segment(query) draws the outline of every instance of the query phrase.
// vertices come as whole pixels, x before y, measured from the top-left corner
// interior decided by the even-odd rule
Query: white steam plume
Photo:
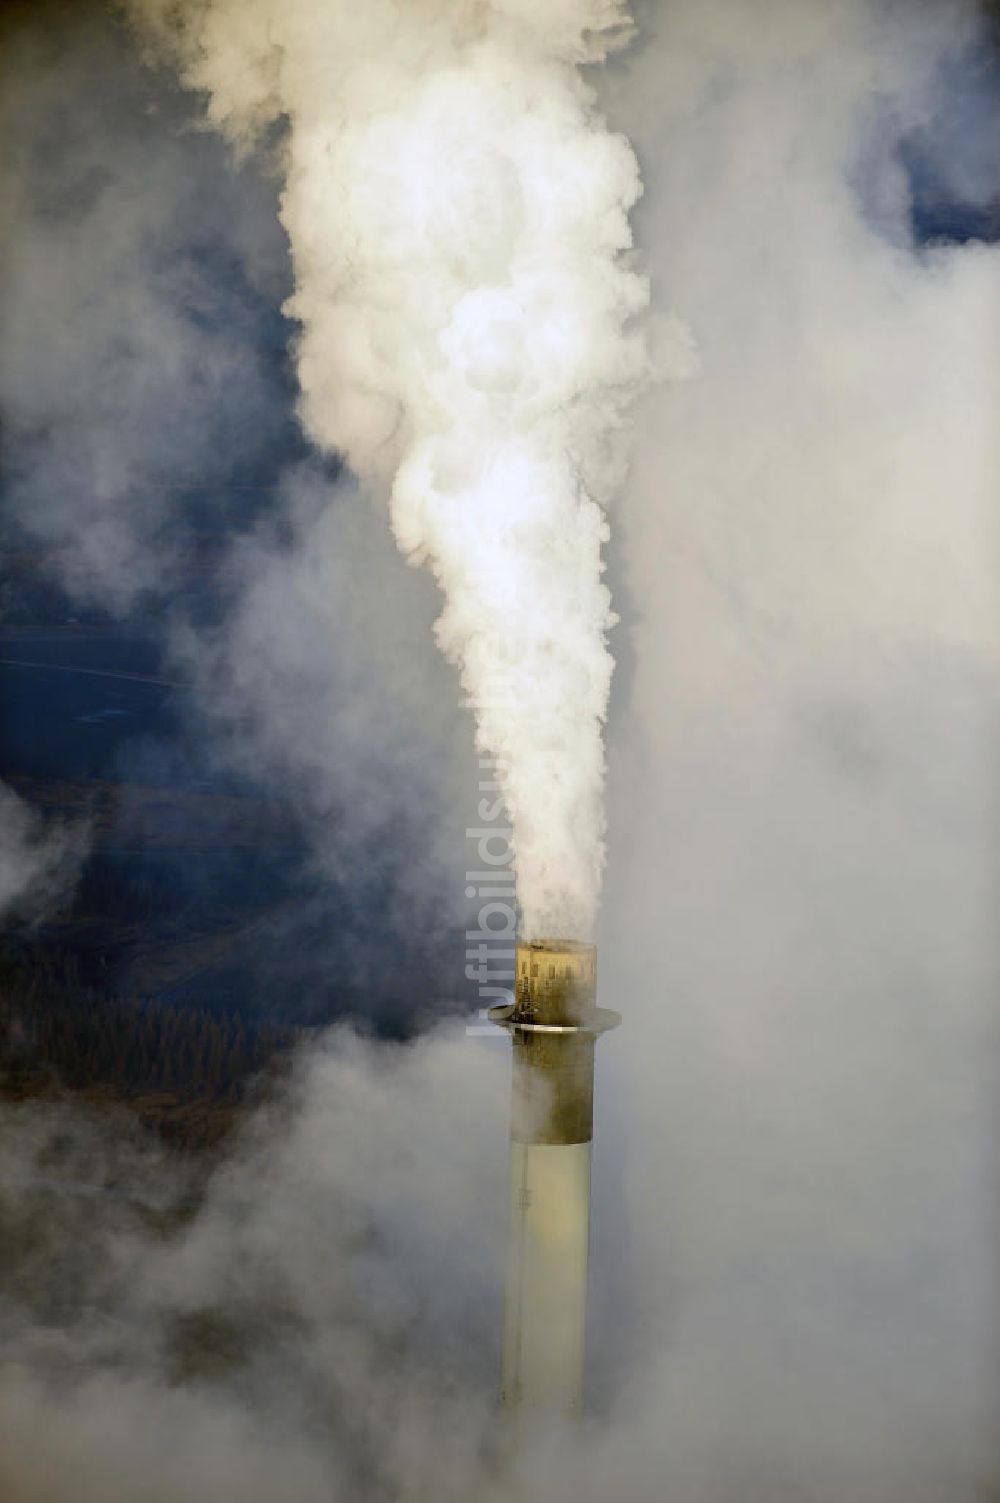
[[[643,334],[629,323],[647,305],[647,283],[630,267],[627,213],[641,189],[629,143],[608,130],[578,69],[624,43],[631,29],[624,0],[409,0],[211,0],[177,9],[161,0],[129,0],[130,10],[156,39],[179,48],[187,84],[208,91],[210,119],[241,144],[275,121],[287,120],[286,182],[280,215],[290,238],[296,286],[286,310],[302,324],[297,353],[303,423],[319,446],[340,452],[369,487],[390,489],[394,535],[408,560],[431,567],[445,596],[435,633],[476,711],[479,750],[501,760],[503,793],[512,819],[519,895],[527,931],[587,935],[593,928],[603,862],[603,729],[612,665],[605,634],[614,620],[600,556],[607,529],[603,509],[623,477],[623,417],[649,370]]]

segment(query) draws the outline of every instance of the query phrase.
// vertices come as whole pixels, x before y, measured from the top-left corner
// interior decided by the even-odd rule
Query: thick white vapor
[[[643,333],[631,323],[647,304],[646,281],[630,267],[628,211],[641,189],[629,143],[608,130],[577,67],[604,58],[631,30],[623,0],[561,0],[538,7],[519,0],[365,0],[215,0],[178,10],[157,0],[132,0],[132,10],[152,32],[180,45],[187,83],[208,91],[210,119],[241,143],[279,119],[287,122],[286,181],[280,214],[292,247],[296,289],[285,308],[302,326],[297,350],[303,422],[318,445],[342,453],[366,484],[390,490],[392,526],[406,558],[434,570],[445,601],[435,632],[475,711],[480,751],[501,759],[503,791],[513,825],[519,896],[527,930],[587,934],[593,927],[603,862],[603,728],[612,666],[605,635],[614,619],[600,555],[608,531],[603,509],[622,480],[624,414],[649,372]]]

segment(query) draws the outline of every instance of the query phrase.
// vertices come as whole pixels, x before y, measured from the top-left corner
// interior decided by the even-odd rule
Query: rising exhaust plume
[[[641,192],[637,165],[628,141],[608,130],[579,69],[625,44],[632,30],[624,0],[363,0],[126,0],[146,37],[178,58],[187,85],[207,92],[209,118],[242,147],[281,121],[286,127],[281,217],[290,241],[296,288],[285,309],[300,325],[297,353],[302,423],[318,446],[341,454],[370,489],[388,494],[395,538],[409,561],[433,569],[445,600],[435,633],[475,712],[479,751],[497,759],[511,822],[524,934],[591,936],[603,864],[603,726],[612,667],[605,634],[614,621],[600,553],[608,534],[604,508],[623,479],[623,420],[649,369],[643,332],[631,323],[647,304],[647,283],[630,265],[628,211]]]

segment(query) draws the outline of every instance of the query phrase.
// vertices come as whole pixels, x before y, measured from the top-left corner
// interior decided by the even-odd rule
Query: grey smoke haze
[[[432,627],[439,606],[433,583],[416,571],[402,568],[383,516],[347,480],[334,485],[309,464],[288,471],[278,493],[278,521],[265,520],[233,549],[225,570],[225,590],[231,603],[218,627],[177,627],[174,657],[195,693],[220,758],[252,777],[263,767],[296,808],[320,873],[349,887],[354,873],[387,883],[389,936],[379,936],[374,954],[355,953],[354,963],[369,973],[392,964],[393,936],[455,948],[461,975],[463,932],[474,908],[464,897],[468,851],[464,830],[476,822],[477,771],[468,717],[462,712],[450,671],[433,646]],[[412,999],[418,1013],[433,1013],[439,999]]]
[[[306,1060],[286,1102],[257,1116],[239,1153],[214,1178],[193,1222],[183,1206],[193,1175],[117,1132],[57,1113],[6,1109],[0,1176],[4,1287],[0,1488],[5,1499],[222,1497],[320,1499],[422,1495],[467,1497],[489,1413],[499,1296],[506,1078],[499,1053],[488,1059],[460,1031],[426,1037],[410,1047],[362,1044],[344,1030]]]
[[[31,538],[55,550],[69,583],[107,608],[124,610],[143,592],[171,587],[171,564],[188,541],[177,483],[219,490],[227,481],[252,479],[253,460],[281,435],[281,389],[270,370],[259,300],[281,301],[287,276],[283,239],[274,216],[274,184],[264,175],[239,176],[211,136],[193,134],[183,109],[140,75],[128,42],[98,7],[41,5],[3,19],[2,87],[4,260],[0,371],[8,512]],[[211,255],[229,255],[233,269],[227,285],[211,274]]]
[[[632,484],[613,523],[612,579],[624,617],[610,746],[610,861],[603,919],[602,986],[628,1024],[602,1047],[596,1173],[595,1375],[604,1410],[583,1435],[524,1453],[515,1479],[480,1465],[491,1431],[503,1193],[504,1055],[445,1032],[387,1054],[336,1034],[303,1071],[286,1109],[259,1122],[182,1231],[131,1204],[174,1194],[166,1174],[74,1122],[65,1165],[66,1122],[4,1109],[4,1246],[25,1249],[3,1283],[0,1478],[15,1502],[148,1497],[562,1498],[690,1503],[963,1503],[997,1496],[996,1161],[996,267],[993,246],[914,247],[899,140],[930,131],[949,182],[974,172],[976,202],[989,202],[994,178],[953,101],[975,13],[962,5],[688,0],[641,9],[639,45],[601,79],[609,118],[634,140],[647,186],[636,229],[658,291],[694,331],[698,376],[651,399]],[[319,505],[321,486],[307,469],[287,481],[292,545],[259,528],[232,560],[232,609],[211,639],[185,633],[178,648],[230,726],[248,725],[312,818],[342,799],[375,819],[391,768],[329,753],[390,736],[394,686],[409,694],[399,721],[420,737],[409,771],[432,807],[462,771],[432,772],[458,725],[447,672],[403,650],[433,616],[433,602],[368,526],[378,515]],[[382,633],[364,659],[336,651],[344,616],[377,600]],[[194,1377],[181,1358],[212,1319],[223,1359]],[[119,493],[102,515],[156,566]],[[60,1176],[102,1189],[89,1199],[60,1193]],[[341,849],[333,820],[320,848],[335,870]],[[325,621],[332,693],[323,684]],[[336,724],[346,699],[354,734]]]
[[[72,886],[86,849],[86,829],[79,823],[68,825],[45,820],[9,787],[0,783],[0,917],[37,916]]]
[[[4,535],[13,546],[42,547],[62,583],[80,601],[123,615],[140,608],[159,610],[169,622],[173,675],[192,685],[191,718],[220,761],[257,780],[272,778],[297,809],[321,870],[344,879],[359,865],[384,886],[398,933],[416,936],[449,919],[464,927],[464,828],[475,819],[472,736],[430,635],[437,606],[432,584],[399,567],[382,518],[355,497],[349,482],[306,462],[294,426],[287,360],[277,357],[293,327],[279,313],[290,286],[287,245],[277,217],[278,179],[266,152],[255,166],[239,172],[225,144],[201,127],[199,102],[142,68],[131,38],[104,7],[51,5],[12,9],[5,22],[0,95],[7,158],[2,183],[6,233],[0,321],[0,406],[4,428]],[[192,595],[186,566],[206,540],[217,567],[209,603]],[[132,749],[130,771],[141,779],[157,771],[157,747]],[[357,947],[351,960],[362,981],[377,961]]]
[[[700,376],[654,407],[619,531],[635,618],[630,711],[613,723],[611,825],[616,832],[605,915],[604,978],[634,1009],[616,1084],[633,1109],[626,1168],[634,1203],[658,1207],[659,1233],[637,1237],[635,1282],[642,1294],[661,1420],[660,1464],[681,1497],[953,1498],[992,1495],[996,1477],[995,1060],[996,934],[996,250],[982,245],[930,252],[913,247],[898,138],[947,111],[971,13],[957,6],[706,5],[647,8],[650,42],[610,84],[610,114],[635,140],[648,187],[636,227],[661,282],[699,344]]]

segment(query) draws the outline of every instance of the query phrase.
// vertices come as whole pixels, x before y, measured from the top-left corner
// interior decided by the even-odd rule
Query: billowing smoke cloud
[[[996,67],[967,5],[694,1],[640,10],[647,45],[609,75],[605,109],[635,142],[647,188],[635,225],[655,277],[693,330],[702,363],[697,378],[653,401],[621,518],[620,564],[634,608],[614,583],[633,648],[633,669],[609,741],[611,842],[602,977],[635,1019],[601,1061],[628,1105],[627,1205],[663,1207],[660,1224],[634,1210],[634,1281],[664,1428],[637,1448],[671,1483],[637,1497],[951,1501],[995,1494],[997,1473],[996,1052],[998,852],[996,843],[998,698],[996,244],[924,244],[914,234],[913,140],[944,119],[935,148],[979,155],[979,140],[960,129],[966,80]]]
[[[317,444],[342,454],[366,484],[390,487],[392,524],[402,552],[433,570],[445,598],[435,632],[475,711],[480,751],[496,757],[512,822],[519,896],[528,932],[591,933],[603,864],[602,736],[612,665],[605,638],[613,619],[600,556],[608,532],[602,510],[622,481],[621,428],[648,365],[643,339],[631,323],[646,305],[646,285],[624,258],[632,243],[626,213],[640,192],[636,162],[625,140],[606,129],[577,65],[601,60],[629,34],[625,6],[612,0],[578,0],[540,7],[512,3],[322,4],[312,0],[221,0],[181,12],[179,36],[159,0],[138,0],[133,8],[154,33],[178,41],[188,83],[209,92],[209,118],[243,144],[271,122],[287,120],[286,179],[280,215],[291,243],[296,288],[285,309],[297,322],[302,421]]]

